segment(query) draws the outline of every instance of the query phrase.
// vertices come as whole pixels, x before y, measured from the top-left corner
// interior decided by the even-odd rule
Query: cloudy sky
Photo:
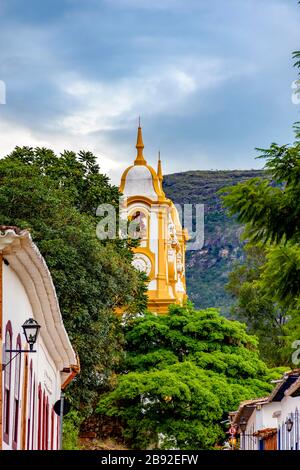
[[[134,159],[137,121],[141,114],[146,158],[154,165],[160,148],[166,173],[196,169],[258,168],[262,162],[255,160],[254,148],[268,146],[273,140],[284,143],[294,140],[290,125],[299,118],[299,107],[291,102],[292,83],[297,77],[291,58],[292,51],[300,48],[300,9],[295,0],[28,0],[0,0],[0,78],[6,85],[6,105],[0,105],[0,154],[5,155],[16,145],[49,146],[58,152],[64,149],[89,149],[97,154],[102,169],[117,182],[123,168]]]

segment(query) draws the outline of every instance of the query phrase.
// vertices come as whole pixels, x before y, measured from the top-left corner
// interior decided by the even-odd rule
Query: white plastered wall
[[[49,413],[48,448],[50,448],[51,430],[51,411],[54,404],[60,397],[61,380],[59,371],[47,348],[43,339],[43,333],[42,328],[46,328],[46,325],[42,325],[41,332],[36,343],[35,348],[37,352],[28,354],[28,382],[26,426],[27,428],[28,418],[31,418],[30,435],[30,449],[32,446],[32,424],[34,431],[33,448],[37,449],[38,410],[37,397],[38,389],[38,385],[41,384],[41,388],[48,398],[49,402]],[[11,321],[12,331],[12,349],[16,349],[16,343],[18,335],[20,333],[22,349],[28,348],[22,329],[22,324],[30,318],[34,318],[34,313],[25,289],[17,275],[10,267],[3,264],[3,329],[4,335],[8,321]],[[3,442],[3,450],[7,450],[12,448],[14,424],[15,369],[16,363],[16,359],[11,362],[11,389],[10,412],[9,439],[9,444]],[[24,405],[23,398],[25,355],[21,354],[20,390],[17,448],[20,449],[21,443],[21,433],[22,411]],[[35,404],[34,423],[32,423],[33,413],[33,402],[30,411],[29,409],[30,366],[32,360],[32,375],[36,385],[34,398]],[[57,427],[55,424],[53,439],[54,447],[56,447],[57,437]],[[5,356],[3,350],[3,362],[5,362]],[[31,416],[28,415],[31,410]],[[54,418],[56,423],[57,417]]]

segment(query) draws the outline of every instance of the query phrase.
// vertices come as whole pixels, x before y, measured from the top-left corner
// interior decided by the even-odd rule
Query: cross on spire
[[[161,160],[160,150],[159,149],[158,156],[158,164],[157,173],[160,183],[162,183],[163,179],[162,169]]]

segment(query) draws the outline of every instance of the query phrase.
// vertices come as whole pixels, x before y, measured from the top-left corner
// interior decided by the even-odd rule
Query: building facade
[[[300,370],[294,370],[284,375],[278,382],[272,393],[268,397],[242,402],[237,411],[230,413],[229,417],[231,425],[231,429],[235,429],[240,434],[240,444],[239,448],[242,450],[300,450]]]
[[[157,172],[150,166],[145,159],[143,154],[144,146],[141,127],[139,125],[136,145],[137,155],[133,165],[129,166],[124,172],[121,179],[120,190],[124,197],[120,216],[129,221],[129,236],[140,239],[140,245],[135,250],[133,263],[136,268],[145,272],[149,279],[148,290],[148,309],[157,313],[167,313],[169,304],[176,303],[181,304],[186,298],[185,265],[185,249],[187,238],[187,233],[182,227],[177,209],[171,200],[166,197],[162,187],[163,179],[161,161],[159,155]]]
[[[54,450],[59,448],[59,417],[54,410],[54,405],[60,398],[61,392],[79,371],[79,363],[64,327],[52,279],[45,262],[27,231],[20,231],[14,227],[2,227],[0,229],[0,336],[2,352],[1,361],[0,445],[3,450]],[[31,352],[22,330],[22,325],[29,319],[34,319],[41,326],[34,349],[37,352]],[[7,352],[13,349],[17,352]],[[17,353],[21,350],[27,352]]]

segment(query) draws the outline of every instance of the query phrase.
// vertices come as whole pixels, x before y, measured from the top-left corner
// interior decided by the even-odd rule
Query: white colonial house
[[[240,450],[300,450],[300,371],[298,368],[287,373],[279,380],[270,396],[258,399],[245,401],[241,403],[237,411],[230,413],[231,429],[235,429],[240,436]]]
[[[79,371],[79,363],[64,327],[51,275],[43,258],[27,231],[20,231],[16,228],[0,226],[0,338],[2,350],[0,357],[1,374],[0,379],[0,447],[4,450],[47,450],[59,448],[59,417],[54,410],[54,404],[61,398],[61,392]],[[27,336],[27,340],[21,325],[25,325],[40,325],[35,345],[30,343],[35,338]]]

